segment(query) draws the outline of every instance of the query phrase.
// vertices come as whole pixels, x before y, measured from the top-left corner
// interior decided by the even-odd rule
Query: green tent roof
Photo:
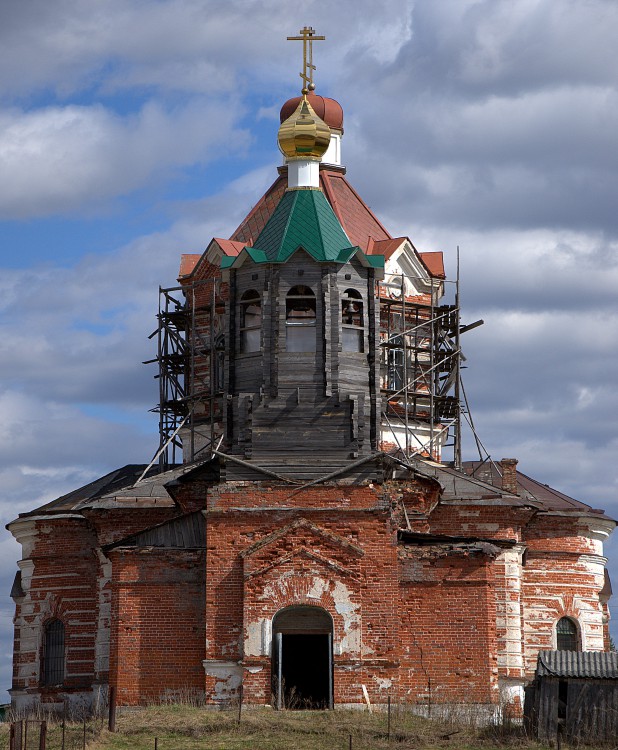
[[[247,249],[254,262],[286,262],[296,250],[302,247],[317,261],[346,262],[359,249],[351,244],[331,206],[321,190],[294,190],[285,192],[278,205],[252,247]]]

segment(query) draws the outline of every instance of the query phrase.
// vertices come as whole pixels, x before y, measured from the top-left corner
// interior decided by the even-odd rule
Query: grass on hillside
[[[371,714],[356,710],[316,711],[289,711],[277,712],[267,709],[244,710],[239,725],[236,711],[214,711],[182,705],[143,708],[118,716],[116,734],[104,732],[89,746],[90,750],[154,750],[156,737],[158,750],[349,750],[351,736],[353,750],[392,750],[448,748],[452,750],[487,750],[500,747],[522,750],[536,750],[544,746],[525,739],[521,728],[496,727],[479,729],[463,724],[428,720],[403,711],[394,710],[391,719],[391,739],[387,733],[387,717],[385,713]]]

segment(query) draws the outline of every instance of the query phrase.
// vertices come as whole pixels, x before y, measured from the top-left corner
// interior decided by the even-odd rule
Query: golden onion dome
[[[316,113],[309,103],[306,96],[303,96],[292,115],[281,124],[278,134],[279,147],[287,160],[304,160],[313,161],[320,160],[327,150],[330,143],[331,132],[329,127]]]

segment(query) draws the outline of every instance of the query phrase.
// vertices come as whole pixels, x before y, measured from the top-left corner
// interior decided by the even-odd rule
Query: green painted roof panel
[[[342,250],[351,249],[351,244],[332,208],[321,190],[294,190],[285,192],[274,212],[254,244],[254,248],[263,252],[267,262],[285,262],[301,247],[317,261],[337,262]],[[255,257],[255,262],[266,262]]]

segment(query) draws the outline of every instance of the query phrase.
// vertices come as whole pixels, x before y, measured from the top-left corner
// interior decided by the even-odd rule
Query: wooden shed
[[[539,651],[534,681],[525,689],[524,715],[527,726],[539,739],[548,740],[555,738],[559,733],[566,738],[589,741],[614,739],[618,733],[618,652],[582,652],[553,650],[555,651]]]

